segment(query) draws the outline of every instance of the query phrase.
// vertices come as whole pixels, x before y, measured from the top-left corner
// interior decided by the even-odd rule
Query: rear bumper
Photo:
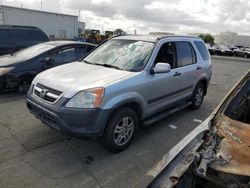
[[[32,96],[33,95],[28,94],[26,102],[27,106],[30,111],[36,118],[40,120],[45,124],[54,129],[56,129],[65,134],[78,137],[89,137],[100,136],[102,135],[110,113],[110,110],[103,110],[98,108],[92,109],[75,109],[65,108],[65,103],[69,100],[65,98],[61,98],[57,103],[53,105],[39,100]]]

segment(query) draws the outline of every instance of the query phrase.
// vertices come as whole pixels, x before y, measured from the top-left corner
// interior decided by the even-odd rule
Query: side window
[[[41,42],[48,41],[47,37],[43,34],[45,33],[43,33],[39,30],[29,30],[28,32],[30,36],[30,40],[38,42]]]
[[[74,61],[75,61],[75,48],[69,48],[61,50],[54,54],[53,54],[51,58],[51,62],[56,65],[59,65],[67,63]]]
[[[178,67],[176,65],[176,52],[175,43],[173,42],[168,42],[164,44],[163,44],[159,51],[155,60],[155,64],[159,62],[164,63],[169,63],[171,67],[171,69]]]
[[[79,60],[84,57],[85,57],[87,52],[85,51],[87,51],[87,47],[85,46],[81,46],[83,47],[77,47],[76,49],[75,56],[75,60]]]
[[[87,48],[87,53],[88,53],[94,49],[96,47],[94,46],[88,45]]]
[[[8,42],[8,41],[10,37],[8,34],[8,30],[4,29],[0,30],[0,44],[4,42]]]
[[[206,47],[202,41],[194,41],[194,43],[203,59],[204,60],[208,60],[209,59],[209,55]]]
[[[178,62],[179,66],[185,66],[193,64],[196,62],[196,58],[195,53],[190,43],[188,42],[180,41],[182,42],[176,42],[176,46],[178,57]]]

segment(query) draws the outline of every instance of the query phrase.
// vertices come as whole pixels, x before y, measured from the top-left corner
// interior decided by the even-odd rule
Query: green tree
[[[214,43],[214,37],[210,34],[200,34],[199,37],[203,39],[205,43],[215,44]]]
[[[114,29],[114,34],[117,35],[126,35],[126,32],[119,28],[115,30]]]

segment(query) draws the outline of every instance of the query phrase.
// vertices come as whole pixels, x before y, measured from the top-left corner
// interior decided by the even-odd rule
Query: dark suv
[[[3,55],[16,52],[17,51],[30,46],[43,42],[45,42],[49,41],[49,39],[44,32],[40,29],[36,27],[24,26],[18,26],[4,25],[0,25],[0,56]]]

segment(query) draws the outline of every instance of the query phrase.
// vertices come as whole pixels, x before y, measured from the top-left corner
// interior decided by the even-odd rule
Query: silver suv
[[[50,69],[41,73],[34,79],[27,96],[27,106],[32,114],[33,114],[44,123],[50,127],[57,129],[64,133],[79,137],[88,136],[101,136],[104,144],[110,151],[119,152],[123,150],[129,146],[135,136],[139,125],[149,125],[165,117],[170,114],[188,106],[193,109],[197,109],[202,105],[203,98],[206,94],[209,81],[211,77],[211,60],[207,49],[202,39],[196,37],[182,36],[166,36],[162,37],[152,36],[138,36],[125,36],[115,37],[101,45],[80,62],[75,62]]]

